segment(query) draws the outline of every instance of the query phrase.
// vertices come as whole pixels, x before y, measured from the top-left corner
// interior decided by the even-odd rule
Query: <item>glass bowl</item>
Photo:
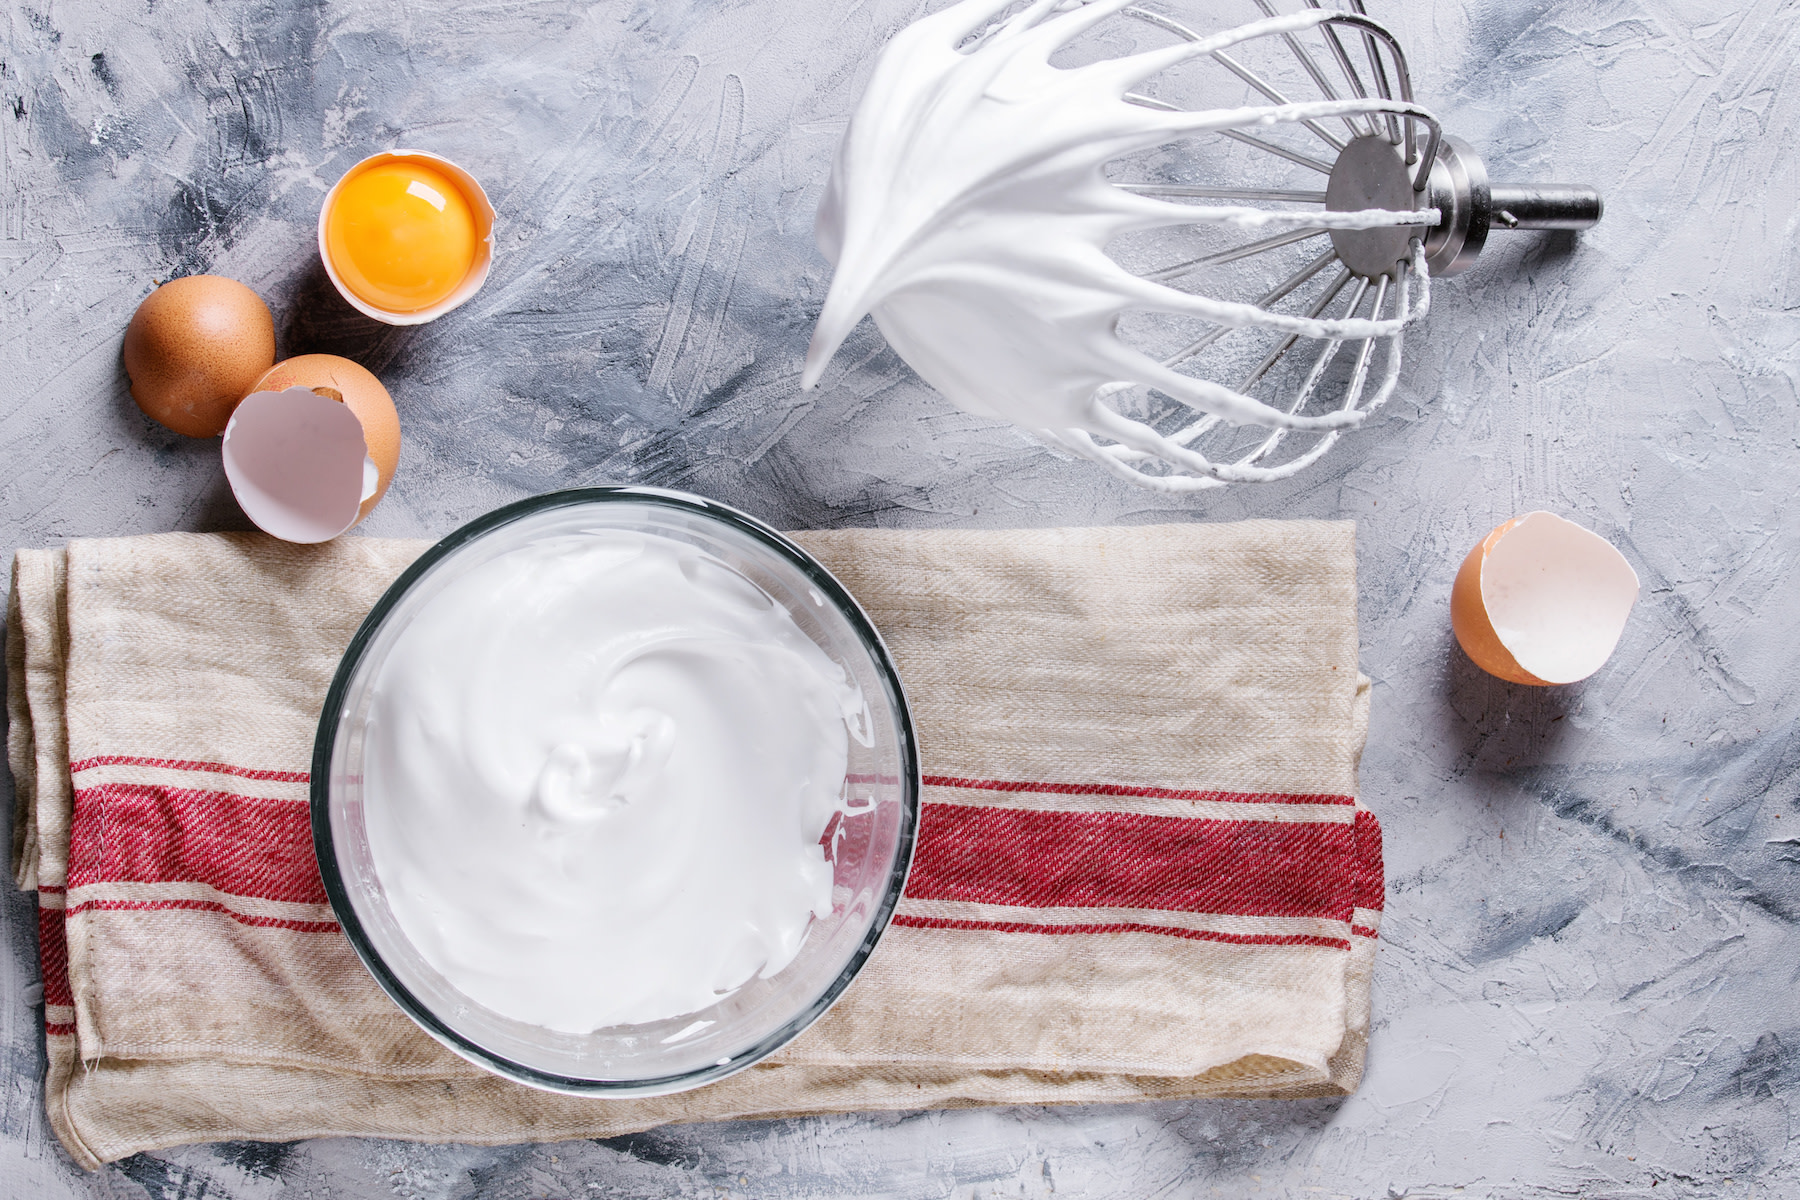
[[[898,901],[911,859],[920,801],[917,750],[908,708],[890,656],[860,606],[818,562],[793,543],[744,513],[698,497],[656,489],[608,487],[561,491],[514,503],[479,518],[434,545],[398,578],[365,619],[341,661],[325,703],[315,744],[311,788],[311,815],[316,854],[332,907],[348,939],[376,981],[412,1019],[450,1049],[482,1067],[530,1086],[569,1094],[639,1096],[684,1091],[740,1071],[777,1050],[822,1016],[853,979],[879,939]],[[734,568],[787,610],[801,629],[858,683],[869,707],[872,745],[850,737],[845,809],[826,844],[835,874],[830,918],[814,918],[799,956],[771,978],[756,978],[707,1009],[652,1023],[607,1028],[585,1035],[557,1032],[498,1014],[461,993],[412,946],[393,916],[370,854],[364,813],[382,800],[362,787],[364,735],[374,685],[402,630],[451,580],[501,554],[540,540],[598,528],[654,534],[698,546]]]

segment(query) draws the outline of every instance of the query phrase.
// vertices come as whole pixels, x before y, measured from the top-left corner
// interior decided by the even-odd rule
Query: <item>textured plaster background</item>
[[[9,891],[0,941],[0,1194],[43,1197],[892,1196],[1635,1196],[1800,1195],[1800,1146],[1790,1108],[1800,1095],[1800,785],[1795,578],[1800,348],[1800,4],[1789,0],[1369,0],[1410,46],[1419,92],[1505,176],[1594,182],[1607,195],[1607,219],[1586,236],[1498,236],[1475,271],[1438,289],[1395,403],[1307,477],[1175,502],[1138,493],[952,408],[921,386],[865,322],[816,393],[797,393],[798,367],[827,279],[809,230],[831,151],[878,43],[922,9],[917,0],[410,4],[401,0],[14,0],[5,15],[0,124],[0,545],[40,545],[75,536],[242,527],[210,444],[185,440],[137,414],[118,357],[125,321],[156,280],[206,270],[246,280],[271,302],[283,351],[351,354],[385,377],[407,437],[398,479],[367,533],[436,536],[499,502],[591,480],[693,488],[785,526],[990,526],[1349,515],[1360,523],[1364,662],[1377,691],[1363,790],[1386,826],[1389,882],[1369,1076],[1350,1100],[864,1116],[670,1129],[614,1141],[497,1150],[355,1142],[197,1147],[137,1157],[91,1176],[74,1169],[45,1130],[33,900]],[[1446,598],[1458,560],[1499,519],[1542,505],[1615,539],[1641,574],[1645,592],[1615,659],[1583,686],[1532,692],[1479,675],[1451,643]],[[415,331],[372,326],[336,299],[315,260],[313,223],[324,188],[363,154],[399,143],[447,152],[484,178],[504,222],[488,287],[454,316]]]

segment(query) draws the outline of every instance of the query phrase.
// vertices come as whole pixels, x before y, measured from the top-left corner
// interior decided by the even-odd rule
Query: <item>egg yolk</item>
[[[379,164],[354,176],[339,187],[326,222],[327,252],[338,277],[356,296],[377,309],[399,313],[417,312],[443,301],[464,281],[477,256],[477,237],[475,215],[462,190],[442,172],[422,163],[401,161]]]

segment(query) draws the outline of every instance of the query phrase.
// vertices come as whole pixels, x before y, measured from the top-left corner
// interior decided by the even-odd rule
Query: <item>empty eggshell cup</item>
[[[283,360],[267,370],[233,411],[223,437],[222,458],[228,481],[243,510],[261,530],[288,541],[308,544],[331,540],[366,518],[382,498],[398,466],[402,431],[393,401],[377,377],[351,360],[327,354],[308,354]]]
[[[1619,551],[1599,535],[1551,513],[1538,511],[1504,522],[1468,555],[1455,580],[1451,601],[1453,632],[1473,662],[1492,675],[1515,683],[1544,686],[1577,682],[1596,672],[1614,652],[1639,591],[1639,579]]]
[[[388,324],[402,326],[423,324],[444,315],[469,300],[483,286],[492,265],[495,212],[479,182],[466,170],[444,157],[423,150],[397,149],[370,156],[346,171],[326,194],[319,214],[318,239],[320,256],[330,280],[344,299],[364,315]],[[334,260],[329,227],[331,215],[347,184],[378,167],[412,162],[450,179],[467,203],[474,224],[474,256],[461,280],[443,297],[418,308],[379,305],[359,294],[346,278],[352,268]],[[436,204],[442,212],[441,197]],[[424,194],[408,190],[414,196]]]
[[[222,454],[226,474],[238,503],[260,529],[286,541],[307,544],[327,541],[350,529],[357,522],[365,491],[372,496],[380,479],[369,457],[361,420],[341,401],[300,386],[280,392],[254,392],[238,404],[225,431]]]

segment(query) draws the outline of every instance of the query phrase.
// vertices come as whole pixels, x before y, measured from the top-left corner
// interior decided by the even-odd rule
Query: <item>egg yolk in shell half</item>
[[[395,161],[378,164],[343,182],[333,200],[326,222],[327,257],[339,278],[350,291],[372,307],[395,313],[418,312],[440,303],[458,288],[477,259],[476,217],[462,190],[443,172],[417,161]]]

